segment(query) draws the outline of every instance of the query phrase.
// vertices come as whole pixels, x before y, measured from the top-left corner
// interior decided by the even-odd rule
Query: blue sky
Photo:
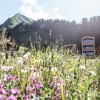
[[[100,16],[100,0],[1,0],[0,3],[0,24],[2,24],[7,18],[11,17],[15,14],[18,13],[22,13],[22,14],[35,20],[42,18],[46,19],[50,19],[50,18],[54,19],[58,18],[61,19],[65,19],[70,21],[75,20],[78,22],[81,22],[82,18],[89,18],[93,16]]]

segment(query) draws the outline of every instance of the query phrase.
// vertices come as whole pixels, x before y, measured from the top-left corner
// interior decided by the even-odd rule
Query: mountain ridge
[[[25,23],[29,24],[33,22],[33,19],[29,18],[25,16],[20,13],[18,13],[13,16],[9,18],[2,24],[1,23],[1,27],[12,28],[21,23]]]

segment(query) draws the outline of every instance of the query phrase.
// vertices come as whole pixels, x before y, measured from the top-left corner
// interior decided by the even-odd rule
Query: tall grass
[[[2,51],[0,54],[0,100],[10,100],[12,97],[12,100],[100,100],[100,60],[99,58],[91,59],[85,59],[82,55],[70,53],[72,52],[68,50],[63,51],[62,49],[58,51],[56,48],[51,49],[48,47],[44,53],[40,50],[36,51],[37,50],[33,49],[30,51],[25,53],[20,51],[20,53],[18,52],[15,53],[15,57],[11,57],[10,54],[7,60],[5,57],[5,55]]]

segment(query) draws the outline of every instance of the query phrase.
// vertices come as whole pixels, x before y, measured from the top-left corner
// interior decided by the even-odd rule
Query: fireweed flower
[[[6,92],[4,88],[1,88],[0,90],[0,94],[6,94]]]
[[[57,83],[57,87],[60,87],[65,85],[63,81],[61,80]]]
[[[55,94],[61,93],[61,88],[57,88],[57,91],[56,89]]]
[[[5,81],[9,81],[12,80],[12,76],[10,75],[6,76],[4,79]]]
[[[38,90],[43,87],[40,86],[42,85],[37,83],[35,86],[36,89]]]
[[[39,84],[41,88],[43,87],[43,83],[41,81]]]
[[[29,86],[27,86],[26,89],[26,91],[30,92],[31,91],[31,87]]]
[[[11,88],[10,93],[14,95],[15,94],[20,94],[20,92],[21,94],[20,89],[12,89]]]
[[[18,76],[12,76],[12,80],[13,79],[17,81],[20,81],[20,77],[19,79]]]
[[[23,97],[23,99],[27,100],[28,98],[24,93],[22,97]]]
[[[10,95],[9,98],[8,96],[6,100],[17,100],[17,99],[14,95]]]
[[[5,96],[2,94],[0,94],[0,100],[5,100]]]
[[[5,75],[4,80],[7,81],[14,80],[19,81],[20,80],[17,76],[7,75],[9,76]]]
[[[20,89],[16,89],[16,94],[20,94],[21,93]]]
[[[39,78],[39,73],[38,72],[34,72],[32,77],[33,83],[35,81],[38,76]]]
[[[57,86],[55,82],[52,81],[50,85],[54,87],[56,87]]]
[[[0,82],[0,88],[3,88],[3,85],[1,79]]]

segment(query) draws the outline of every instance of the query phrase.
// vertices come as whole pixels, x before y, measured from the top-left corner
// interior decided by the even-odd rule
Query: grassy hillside
[[[10,28],[12,28],[21,23],[32,23],[34,21],[32,19],[28,18],[23,15],[19,13],[15,15],[14,16],[7,19],[2,25],[3,26]]]

